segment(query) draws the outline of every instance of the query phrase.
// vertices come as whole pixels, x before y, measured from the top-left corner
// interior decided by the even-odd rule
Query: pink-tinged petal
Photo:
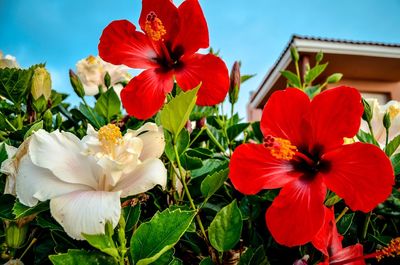
[[[216,105],[224,100],[227,94],[229,87],[229,77],[228,70],[224,62],[219,58],[214,55],[210,54],[205,55],[201,54],[193,54],[195,55],[182,57],[180,62],[181,66],[175,70],[175,77],[178,84],[184,91],[186,91],[194,88],[201,84],[198,94],[197,105],[206,106]]]
[[[325,208],[323,204],[326,192],[326,188],[321,178],[317,176],[314,180],[310,181],[301,179],[290,182],[284,186],[267,211],[266,216],[267,226],[273,237],[278,243],[289,247],[301,245],[305,244],[311,241],[322,227],[324,222]]]
[[[361,102],[361,94],[354,88],[353,88],[343,86],[335,88],[329,89],[316,96],[311,103],[311,109],[308,117],[311,129],[309,137],[310,153],[315,147],[322,153],[330,149],[342,145],[344,137],[352,138],[358,131],[360,126],[361,118],[363,111],[363,106]]]
[[[85,185],[68,183],[63,181],[58,178],[48,169],[39,167],[33,164],[28,154],[20,160],[20,161],[16,179],[16,193],[19,200],[22,204],[32,207],[36,205],[39,201],[43,201],[75,191],[82,190],[93,190],[93,188]]]
[[[201,48],[205,48],[209,47],[209,36],[207,24],[204,15],[200,6],[198,0],[186,0],[180,5],[178,9],[180,22],[180,30],[172,48],[173,52],[189,55],[194,53]]]
[[[243,144],[235,149],[231,158],[229,166],[230,170],[229,173],[229,177],[237,190],[245,194],[255,194],[264,189],[271,189],[280,188],[300,175],[300,173],[293,171],[293,167],[288,161],[277,159],[271,155],[269,150],[265,148],[262,144]]]
[[[180,25],[179,20],[178,8],[174,5],[172,1],[168,0],[142,0],[142,10],[140,15],[139,22],[141,28],[145,33],[145,27],[147,16],[152,12],[160,19],[167,33],[162,37],[170,46],[173,40],[176,36],[179,30]]]
[[[120,196],[120,192],[94,191],[76,191],[51,199],[50,204],[50,211],[53,217],[64,229],[67,234],[74,239],[83,240],[82,233],[89,234],[105,234],[105,225],[108,220],[114,229],[118,223],[121,213]]]
[[[117,65],[125,64],[124,65],[134,68],[145,69],[155,67],[158,65],[156,61],[157,55],[148,37],[141,32],[138,32],[133,24],[126,20],[118,20],[112,22],[103,30],[98,47],[100,57],[105,61]]]
[[[312,241],[313,246],[320,251],[326,256],[330,256],[331,254],[336,253],[342,249],[342,245],[341,242],[343,237],[338,233],[336,225],[333,207],[329,208],[325,207],[325,211],[324,224],[323,226],[317,234]]]
[[[50,170],[58,179],[68,183],[81,184],[97,188],[98,185],[96,176],[93,171],[93,167],[95,167],[95,161],[82,154],[83,150],[83,147],[79,141],[79,138],[68,132],[61,132],[57,130],[53,132],[49,133],[41,129],[34,133],[31,137],[29,145],[29,155],[32,161],[36,166]]]
[[[308,113],[310,105],[310,101],[307,95],[303,92],[296,88],[288,88],[284,90],[274,92],[269,99],[264,108],[260,126],[264,136],[270,135],[281,138],[290,140],[292,144],[300,148],[305,144],[304,139],[305,138],[304,134],[307,132],[304,121],[304,116]]]
[[[139,119],[145,120],[153,116],[163,105],[167,94],[173,89],[173,77],[172,72],[165,72],[158,68],[153,68],[144,71],[140,74],[132,79],[128,84],[121,92],[121,100],[125,109],[129,115]]]
[[[363,257],[363,246],[360,244],[356,244],[342,249],[335,254],[329,258],[329,264],[333,265],[338,264],[343,261],[349,261],[344,264],[348,265],[366,265],[365,260],[361,257]]]
[[[345,145],[327,153],[322,156],[322,160],[329,164],[329,169],[325,172],[321,172],[327,187],[336,193],[340,197],[344,199],[346,204],[354,211],[359,210],[364,212],[368,212],[375,208],[378,204],[382,202],[391,194],[394,181],[394,175],[392,166],[390,161],[384,153],[377,147],[370,144],[358,143]]]

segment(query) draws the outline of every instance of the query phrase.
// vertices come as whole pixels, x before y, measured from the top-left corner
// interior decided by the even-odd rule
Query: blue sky
[[[245,118],[245,108],[251,90],[255,90],[268,70],[279,56],[293,33],[312,36],[393,43],[400,43],[400,0],[355,0],[351,1],[343,0],[332,1],[326,0],[312,0],[302,1],[288,0],[284,1],[272,0],[199,0],[208,22],[211,44],[214,49],[220,50],[220,54],[230,68],[234,60],[242,60],[242,73],[250,74],[254,72],[257,76],[243,85],[241,89],[238,107],[241,116]],[[127,19],[136,24],[140,13],[141,0],[84,0],[0,0],[0,49],[6,54],[14,55],[23,68],[36,63],[45,62],[53,77],[53,88],[59,91],[73,94],[68,77],[68,68],[74,69],[77,61],[91,54],[97,54],[97,44],[103,28],[114,19]],[[72,95],[69,100],[76,105],[78,99]]]

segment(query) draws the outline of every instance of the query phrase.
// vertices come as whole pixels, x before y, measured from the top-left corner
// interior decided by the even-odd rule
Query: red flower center
[[[146,33],[152,40],[157,41],[162,40],[163,36],[167,33],[165,28],[162,22],[157,16],[155,12],[151,11],[147,16],[146,18],[145,27],[145,31]]]

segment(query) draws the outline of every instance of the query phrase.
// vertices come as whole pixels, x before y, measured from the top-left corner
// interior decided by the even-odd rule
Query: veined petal
[[[357,243],[358,244],[352,245],[342,249],[329,258],[329,264],[336,264],[342,261],[349,260],[353,258],[358,258],[363,256],[363,247],[361,244]],[[346,265],[364,265],[366,264],[364,259],[359,260],[350,262],[347,262]]]
[[[113,228],[117,225],[121,214],[120,197],[120,192],[92,191],[76,191],[51,199],[50,204],[50,210],[53,217],[64,229],[67,234],[72,238],[81,240],[84,239],[81,234],[105,234],[105,224],[108,220],[111,223]]]
[[[58,178],[48,169],[39,167],[32,163],[31,158],[27,155],[21,159],[16,179],[16,194],[21,203],[30,207],[36,205],[38,201],[45,201],[49,199],[75,191],[92,190],[92,187],[84,185],[68,183],[63,181]]]
[[[363,106],[361,102],[361,94],[354,88],[341,86],[335,88],[329,89],[319,94],[312,100],[311,105],[310,113],[307,117],[310,124],[311,129],[309,133],[309,143],[310,153],[315,148],[322,148],[321,153],[323,153],[331,149],[343,145],[343,137],[353,138],[360,128],[361,117],[363,112]]]
[[[168,0],[142,0],[142,10],[140,15],[139,22],[141,28],[145,33],[145,26],[148,15],[152,12],[156,15],[158,19],[160,19],[166,31],[166,35],[162,38],[171,46],[172,42],[179,30],[179,16],[177,7],[173,3],[172,1]]]
[[[126,20],[118,20],[112,22],[103,30],[98,47],[100,57],[105,61],[117,65],[123,64],[130,67],[145,69],[155,67],[157,66],[155,59],[157,55],[148,37],[141,32],[136,31],[136,28],[133,24]]]
[[[288,161],[277,159],[271,155],[270,151],[260,144],[243,144],[235,149],[231,158],[229,166],[230,170],[229,173],[229,177],[237,190],[245,194],[255,194],[264,189],[272,189],[279,188],[292,181],[302,173],[295,172],[292,166]]]
[[[223,101],[227,94],[229,87],[229,77],[228,70],[224,62],[219,58],[211,54],[202,55],[204,54],[194,54],[194,55],[182,57],[180,61],[181,66],[175,70],[175,77],[178,84],[184,91],[191,90],[201,84],[200,88],[197,95],[198,96],[196,104],[202,106],[208,106],[215,105]]]
[[[149,159],[144,162],[136,167],[136,169],[129,174],[124,176],[119,183],[118,182],[113,191],[122,191],[121,197],[125,197],[145,192],[151,189],[157,185],[161,185],[164,189],[166,187],[167,177],[167,171],[164,165],[161,160],[153,158],[154,159]]]
[[[43,130],[40,130],[31,136],[31,140],[29,146],[29,154],[32,161],[37,166],[48,169],[58,178],[64,182],[87,185],[96,188],[97,184],[96,177],[93,173],[91,167],[92,161],[85,156],[81,154],[83,150],[78,138],[71,133],[56,131],[49,133]]]
[[[186,0],[179,6],[178,11],[179,15],[180,27],[179,34],[174,42],[172,50],[175,52],[189,55],[194,53],[201,48],[205,48],[209,47],[209,36],[207,24],[204,15],[200,6],[198,0]]]
[[[304,118],[310,107],[310,101],[307,95],[303,92],[296,88],[288,88],[284,90],[274,92],[269,99],[264,107],[260,125],[262,132],[264,136],[272,135],[272,136],[290,140],[292,144],[300,148],[305,144],[304,140],[304,136],[307,130]]]
[[[317,176],[314,180],[310,181],[298,179],[289,183],[284,186],[267,211],[266,216],[267,227],[276,241],[281,244],[289,247],[301,245],[311,241],[322,227],[324,222],[325,209],[323,205],[326,192],[326,188],[321,178]]]
[[[344,199],[346,204],[353,210],[359,210],[364,212],[368,212],[375,208],[378,204],[382,202],[391,194],[394,181],[394,175],[390,160],[387,157],[379,148],[371,144],[359,143],[350,144],[342,146],[323,155],[322,160],[329,162],[329,170],[321,173],[328,188],[335,192],[338,196]]]
[[[167,92],[168,93],[173,89],[173,77],[172,72],[165,72],[162,70],[157,68],[153,68],[144,71],[139,75],[133,78],[121,92],[121,98],[123,105],[128,113],[130,115],[142,120],[152,117],[161,108],[164,103]]]

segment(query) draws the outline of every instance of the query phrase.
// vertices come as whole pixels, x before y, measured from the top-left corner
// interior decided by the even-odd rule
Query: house
[[[339,83],[328,85],[328,88],[339,85],[345,85],[355,87],[361,92],[364,97],[376,97],[380,103],[384,103],[390,100],[400,100],[400,44],[391,44],[372,42],[352,41],[320,38],[308,37],[294,35],[279,58],[269,71],[265,76],[256,91],[251,94],[247,109],[247,116],[249,121],[255,121],[260,120],[263,107],[271,94],[276,90],[283,89],[287,86],[286,79],[279,73],[283,70],[289,70],[295,73],[295,66],[290,54],[290,47],[294,46],[298,50],[300,57],[300,67],[301,77],[304,73],[306,68],[306,64],[314,65],[315,61],[315,55],[321,50],[324,54],[324,58],[322,62],[330,62],[325,72],[317,79],[315,83],[323,83],[326,78],[333,73],[343,73],[343,78]]]

